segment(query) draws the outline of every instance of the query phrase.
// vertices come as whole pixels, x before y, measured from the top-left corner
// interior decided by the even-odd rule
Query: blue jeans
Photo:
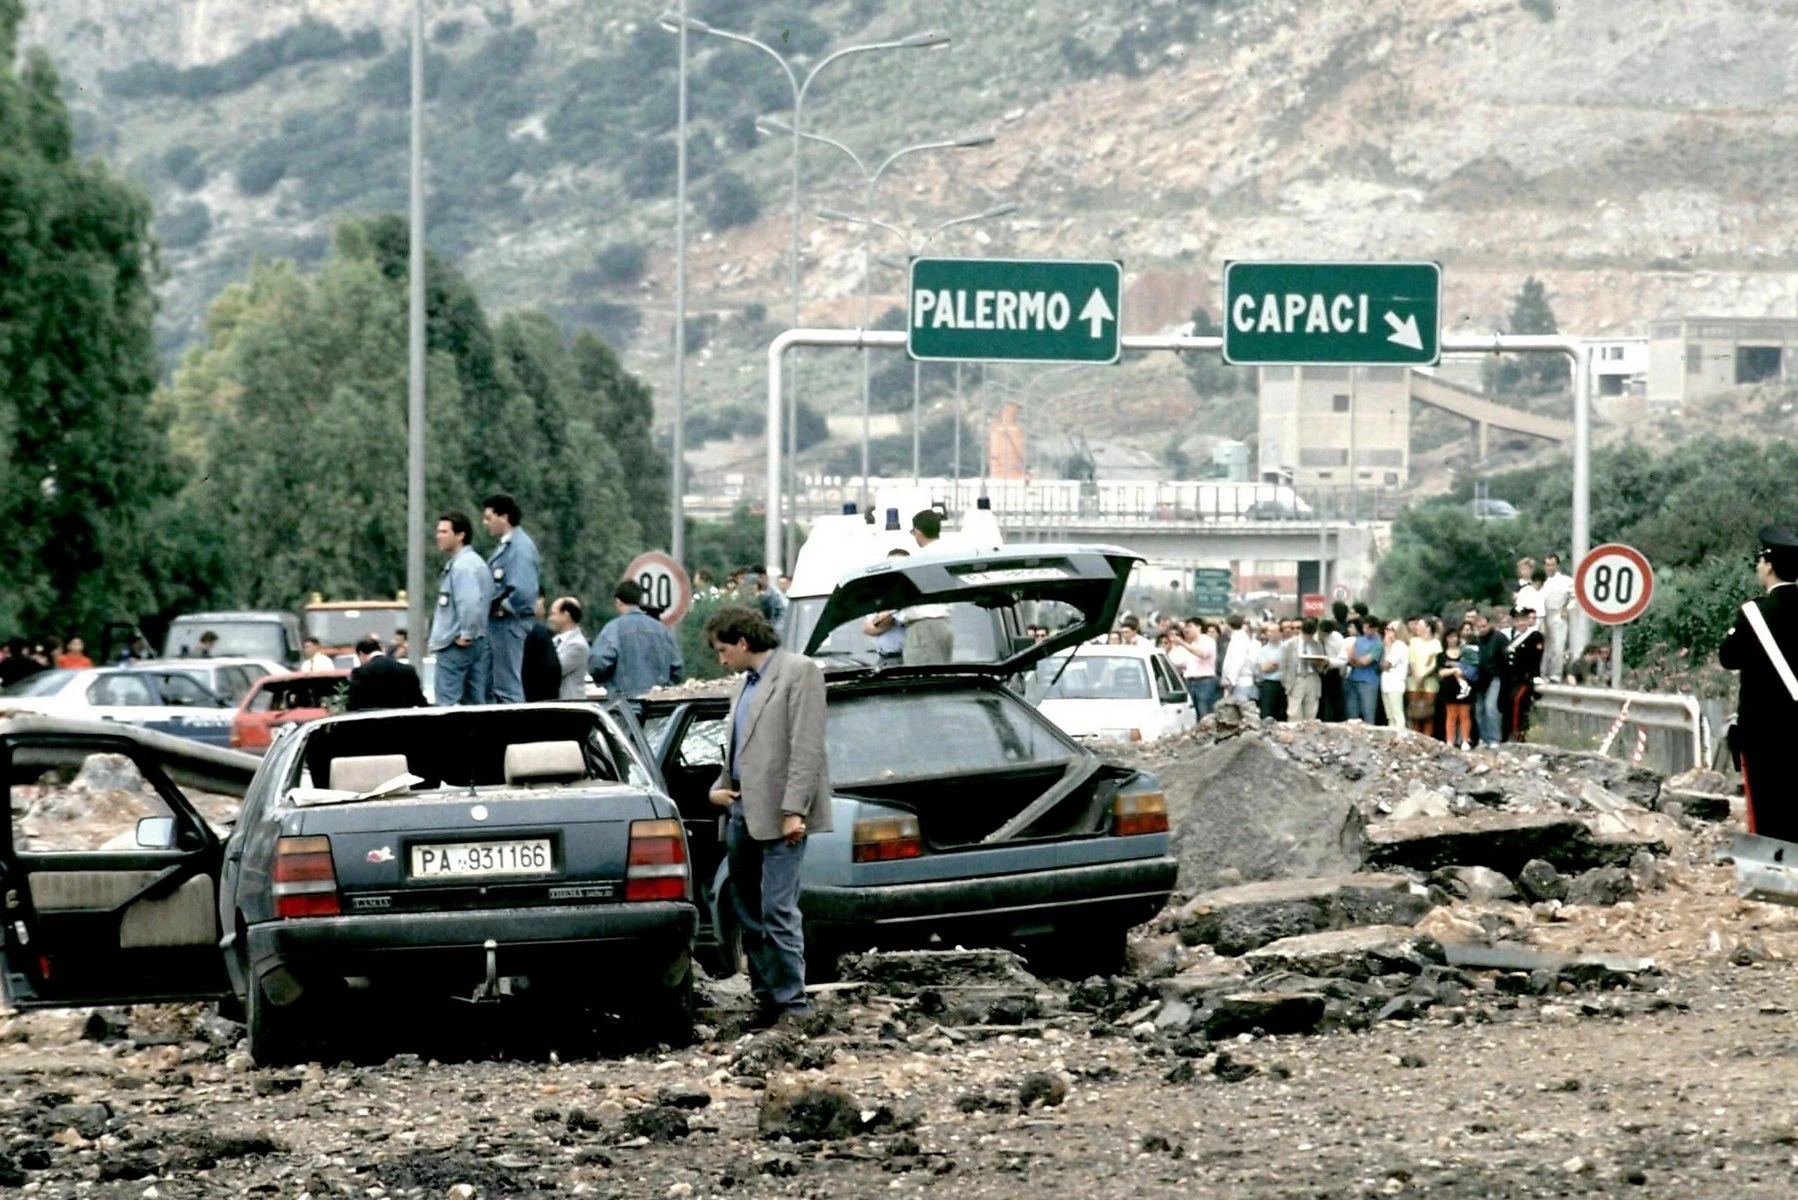
[[[1201,718],[1215,710],[1219,694],[1219,684],[1215,675],[1206,677],[1190,678],[1185,680],[1186,687],[1195,707],[1196,715]]]
[[[760,1008],[766,1012],[807,1012],[803,924],[799,906],[800,876],[806,841],[790,844],[783,839],[762,842],[750,836],[740,800],[731,805],[726,836],[731,894],[749,966],[750,986]]]
[[[1502,690],[1500,679],[1496,675],[1475,694],[1474,715],[1480,742],[1484,745],[1498,745],[1501,740],[1501,727],[1499,709],[1500,694]]]
[[[464,647],[452,644],[436,651],[435,682],[435,703],[440,706],[487,703],[491,662],[491,645],[488,637],[480,637]]]
[[[1345,682],[1344,697],[1344,720],[1359,719],[1369,725],[1375,724],[1378,718],[1380,699],[1380,687],[1378,679],[1363,681],[1350,679]]]
[[[523,653],[528,632],[526,620],[508,618],[490,620],[488,629],[492,650],[491,683],[483,702],[502,703],[522,703],[525,699],[521,676]]]

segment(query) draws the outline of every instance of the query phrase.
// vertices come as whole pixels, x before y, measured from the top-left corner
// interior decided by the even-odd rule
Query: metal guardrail
[[[1656,693],[1543,683],[1538,688],[1531,738],[1570,749],[1585,749],[1628,760],[1667,776],[1709,765],[1713,731],[1699,700],[1692,695]]]

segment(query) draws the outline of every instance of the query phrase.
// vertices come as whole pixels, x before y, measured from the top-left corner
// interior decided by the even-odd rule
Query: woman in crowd
[[[1451,628],[1444,635],[1444,646],[1437,674],[1439,681],[1439,697],[1444,717],[1444,741],[1464,749],[1470,748],[1472,721],[1472,683],[1464,675],[1461,631]]]
[[[1432,736],[1439,690],[1438,663],[1443,646],[1432,630],[1429,619],[1415,615],[1408,622],[1410,628],[1408,688],[1406,698],[1406,714],[1411,731]]]
[[[1383,707],[1387,725],[1395,729],[1406,727],[1405,702],[1409,672],[1409,653],[1405,628],[1402,622],[1394,620],[1387,623],[1384,632],[1383,664],[1380,683]]]

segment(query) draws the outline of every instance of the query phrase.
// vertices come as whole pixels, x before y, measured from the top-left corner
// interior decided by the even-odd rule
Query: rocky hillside
[[[948,49],[883,53],[831,65],[807,104],[807,126],[878,158],[904,144],[982,128],[998,132],[992,148],[914,157],[888,173],[876,207],[882,220],[919,229],[1009,198],[1017,214],[944,234],[931,248],[950,253],[1121,257],[1129,273],[1125,330],[1167,329],[1200,305],[1216,309],[1222,262],[1240,257],[1436,258],[1446,265],[1448,311],[1458,329],[1493,330],[1525,275],[1543,277],[1564,329],[1640,333],[1649,318],[1678,311],[1789,315],[1798,296],[1794,5],[1780,0],[1446,0],[1429,6],[1240,0],[1140,4],[1116,0],[822,0],[778,5],[692,0],[691,9],[722,28],[748,29],[798,54],[943,25],[956,39]],[[34,0],[25,40],[47,46],[67,70],[86,145],[141,179],[157,199],[166,249],[165,342],[171,350],[194,336],[206,301],[256,255],[320,256],[336,214],[403,204],[405,180],[405,6],[373,0]],[[458,258],[492,303],[536,306],[607,330],[666,393],[672,280],[673,38],[653,24],[666,0],[432,0],[432,243]],[[747,47],[694,40],[694,237],[690,294],[702,320],[692,385],[703,401],[753,404],[762,367],[757,348],[788,313],[787,142],[756,134],[754,119],[788,104],[774,64]],[[853,324],[860,312],[860,233],[813,216],[819,206],[860,209],[861,185],[840,154],[815,146],[806,155],[804,320]],[[819,359],[820,407],[842,408],[855,394],[851,367]],[[1191,396],[1177,367],[1134,367],[1146,398]],[[876,312],[899,296],[901,273],[876,266]]]

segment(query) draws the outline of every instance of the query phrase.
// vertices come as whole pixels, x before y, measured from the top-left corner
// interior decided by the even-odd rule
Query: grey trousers
[[[492,662],[490,688],[490,703],[521,703],[525,700],[521,676],[523,653],[528,632],[527,621],[507,618],[489,620],[489,635],[492,645]]]
[[[947,664],[953,661],[954,637],[951,622],[946,618],[928,618],[907,622],[904,626],[905,637],[902,658],[903,665],[930,665]]]

